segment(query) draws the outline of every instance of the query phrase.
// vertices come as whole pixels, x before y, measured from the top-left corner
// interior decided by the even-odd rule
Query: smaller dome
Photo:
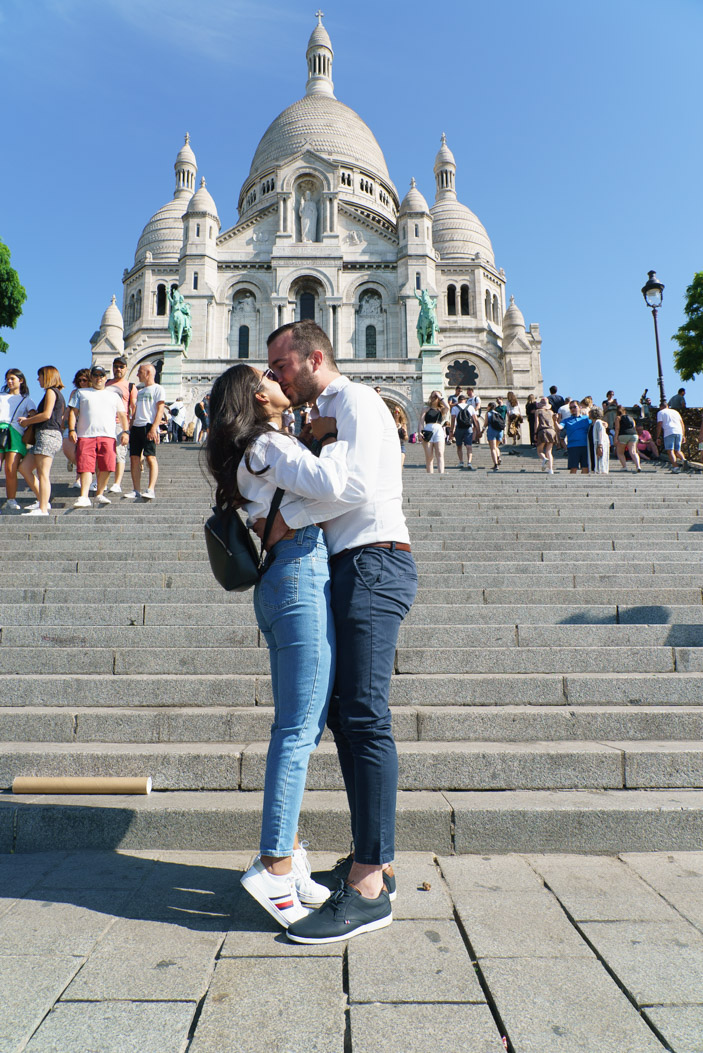
[[[417,189],[415,179],[412,177],[410,188],[403,199],[400,206],[399,215],[406,213],[415,213],[420,212],[425,213],[429,213],[429,208],[425,199],[421,192]]]
[[[455,166],[455,159],[453,154],[447,145],[446,140],[446,134],[442,132],[441,141],[441,146],[436,156],[434,166],[435,173],[440,168],[450,164]]]
[[[455,195],[452,193],[445,198],[437,201],[429,211],[433,222],[433,243],[442,260],[473,258],[478,252],[489,264],[494,265],[494,255],[492,245],[487,232],[478,218],[469,208],[457,201]]]
[[[175,164],[184,163],[189,163],[197,167],[196,159],[193,151],[190,145],[190,138],[189,133],[186,133],[184,146],[180,150],[177,156]]]
[[[116,297],[114,294],[110,304],[104,312],[100,325],[100,329],[103,330],[109,327],[116,327],[123,330],[123,317],[116,303]]]
[[[151,252],[154,260],[166,262],[178,262],[183,238],[183,228],[182,217],[184,213],[184,200],[174,198],[157,211],[144,228],[139,240],[135,256],[135,262],[139,262],[144,259],[147,251]]]
[[[511,296],[509,306],[504,315],[502,322],[502,327],[504,331],[511,329],[526,329],[524,318],[520,310],[515,303],[514,296]]]
[[[203,176],[200,187],[192,197],[187,208],[187,213],[205,213],[218,218],[217,208],[213,199],[206,187],[206,182]]]

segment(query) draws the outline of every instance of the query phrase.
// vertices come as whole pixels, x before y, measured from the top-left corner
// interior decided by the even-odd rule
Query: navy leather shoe
[[[376,899],[365,898],[354,886],[340,882],[339,886],[325,903],[306,917],[289,926],[285,933],[292,942],[307,944],[325,944],[343,941],[365,932],[369,932],[391,925],[393,918],[391,905],[388,893],[384,887]]]

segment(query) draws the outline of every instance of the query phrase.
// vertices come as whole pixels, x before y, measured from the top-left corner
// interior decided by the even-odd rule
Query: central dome
[[[320,94],[307,95],[284,110],[272,123],[264,134],[257,148],[250,168],[249,179],[256,177],[285,162],[308,148],[334,161],[362,168],[389,184],[390,178],[382,151],[371,130],[356,112],[332,96]]]

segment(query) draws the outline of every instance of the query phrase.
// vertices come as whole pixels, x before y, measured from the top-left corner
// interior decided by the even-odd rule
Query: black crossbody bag
[[[261,577],[266,556],[265,546],[284,493],[283,488],[277,488],[274,495],[266,521],[260,554],[258,553],[248,528],[236,510],[226,513],[218,507],[213,507],[213,514],[204,525],[206,546],[211,569],[218,583],[227,591],[245,591],[257,584]]]

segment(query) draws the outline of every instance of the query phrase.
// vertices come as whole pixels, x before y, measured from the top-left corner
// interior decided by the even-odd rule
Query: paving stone
[[[82,890],[52,891],[36,887],[28,895],[32,898],[19,899],[0,919],[0,955],[12,955],[20,946],[27,954],[64,955],[88,956],[103,934],[109,930],[114,921],[113,914],[119,912],[127,902],[129,892]]]
[[[66,1053],[66,1049],[93,1053],[137,1053],[184,1053],[188,1044],[188,1031],[196,1006],[193,1002],[61,1002],[56,1004],[26,1046],[26,1053]]]
[[[63,996],[64,1000],[79,1001],[132,1000],[137,1001],[199,1001],[208,987],[216,954],[225,934],[194,931],[179,925],[156,921],[134,920],[119,918],[95,949],[77,977],[72,982]]]
[[[688,852],[686,853],[661,853],[623,854],[622,859],[685,918],[703,930],[703,852]]]
[[[599,954],[618,977],[639,1006],[663,1004],[701,1004],[703,997],[703,935],[690,924],[682,920],[672,922],[636,921],[608,922],[583,922],[580,926]]]
[[[377,1005],[351,1005],[350,1012],[351,1046],[353,1053],[373,1053],[385,1049],[401,1050],[408,1053],[453,1053],[504,1053],[504,1046],[488,1007],[484,1005],[430,1004],[406,1005],[381,1004]]]
[[[348,944],[349,1003],[393,1002],[480,1003],[484,998],[467,951],[455,922],[438,919],[413,921],[398,921],[366,939],[353,939]]]
[[[469,893],[454,893],[455,907],[473,949],[478,957],[585,958],[592,957],[592,952],[568,920],[553,895],[544,888],[536,892],[521,890],[480,892],[474,889]]]
[[[438,918],[450,920],[453,918],[453,906],[439,870],[433,860],[423,853],[405,852],[398,856],[393,865],[397,883],[398,895],[393,904],[393,915],[396,920],[413,920]]]
[[[596,959],[525,958],[505,959],[491,957],[480,960],[480,965],[514,1049],[520,1053],[638,1053],[662,1053],[662,1047],[645,1022]]]
[[[284,1050],[288,1053],[344,1053],[344,998],[341,963],[319,958],[295,958],[295,973],[291,971],[291,962],[272,959],[221,959],[218,964],[188,1053],[268,1053],[272,1050]]]
[[[0,989],[2,993],[0,1000],[0,1049],[9,1053],[25,1049],[25,1044],[82,965],[82,958],[69,954],[57,954],[53,955],[25,953],[15,954],[0,954]],[[64,1046],[61,1053],[70,1047]]]
[[[645,920],[672,921],[677,919],[676,914],[661,896],[657,895],[620,860],[601,856],[580,856],[553,854],[528,857],[530,863],[575,920],[619,921],[624,920]]]
[[[669,1044],[674,1053],[703,1053],[703,1005],[695,1006],[663,1006],[647,1007],[644,1016],[651,1021]]]
[[[504,855],[478,855],[442,856],[437,859],[453,900],[462,895],[468,895],[474,891],[507,892],[525,891],[538,892],[543,889],[543,882],[525,858],[512,854]]]

